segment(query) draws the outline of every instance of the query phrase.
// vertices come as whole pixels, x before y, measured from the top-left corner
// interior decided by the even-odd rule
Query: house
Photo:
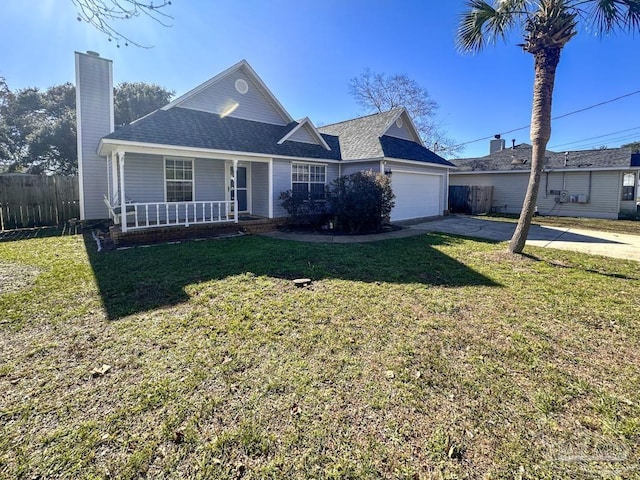
[[[548,215],[617,219],[619,215],[636,211],[638,181],[640,170],[640,155],[627,148],[602,149],[561,152],[546,151],[537,200],[538,213]],[[497,136],[491,142],[489,155],[478,158],[459,159],[454,161],[459,169],[450,175],[450,186],[493,186],[492,210],[499,213],[520,214],[529,178],[532,147],[525,143],[505,148],[505,141]]]
[[[121,225],[122,232],[170,226],[237,222],[248,216],[277,220],[287,216],[279,200],[281,191],[295,190],[316,198],[323,197],[326,185],[339,176],[359,170],[371,170],[392,175],[392,186],[397,196],[391,216],[392,221],[441,215],[447,210],[448,174],[454,165],[425,148],[406,110],[402,108],[317,128],[308,117],[295,121],[247,62],[243,60],[157,110],[125,126],[114,129],[113,110],[112,63],[93,52],[75,53],[81,218],[85,220],[110,218]]]

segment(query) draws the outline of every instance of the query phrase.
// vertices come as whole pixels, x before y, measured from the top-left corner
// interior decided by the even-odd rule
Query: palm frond
[[[464,53],[469,52],[476,52],[482,49],[486,44],[494,43],[499,39],[504,39],[512,26],[527,14],[527,6],[531,0],[495,0],[494,6],[483,0],[467,0],[466,5],[466,11],[462,14],[458,28],[456,42],[458,50]]]
[[[590,0],[592,1],[577,2],[576,7],[581,10],[583,5],[587,8],[587,17],[600,33],[609,33],[618,29],[634,32],[640,30],[640,0]]]

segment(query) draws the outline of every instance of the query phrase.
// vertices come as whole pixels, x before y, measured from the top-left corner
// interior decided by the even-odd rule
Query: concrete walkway
[[[516,223],[482,218],[454,215],[434,220],[407,225],[402,230],[378,234],[357,236],[339,235],[338,236],[290,233],[277,231],[264,234],[273,238],[320,243],[358,243],[413,236],[431,232],[439,232],[491,240],[500,242],[510,240],[516,227]],[[636,261],[640,262],[640,236],[580,229],[532,225],[528,236],[527,245],[540,247],[561,249]]]

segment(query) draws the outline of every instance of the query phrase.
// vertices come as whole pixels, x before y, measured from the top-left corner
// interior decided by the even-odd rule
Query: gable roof
[[[563,152],[546,151],[544,167],[545,170],[605,169],[615,169],[620,170],[633,166],[631,148],[612,148],[605,149],[582,150]],[[495,172],[530,171],[531,165],[532,146],[524,143],[511,148],[507,148],[482,157],[452,160],[458,167],[458,173],[473,172]]]
[[[321,127],[317,129],[322,133],[338,136],[343,160],[358,160],[388,157],[392,158],[419,161],[454,167],[454,165],[417,142],[398,138],[385,134],[398,118],[407,112],[404,108],[398,108],[385,112],[377,113]],[[412,123],[410,128],[415,128]]]
[[[380,158],[384,156],[379,140],[385,130],[390,123],[391,119],[397,117],[397,110],[390,110],[390,111],[368,115],[366,116],[320,127],[319,130],[322,133],[339,136],[343,160],[350,160],[370,158]]]
[[[103,144],[117,144],[119,140],[138,143],[178,146],[227,151],[254,153],[279,156],[335,160],[340,160],[340,145],[337,137],[329,135],[321,135],[329,150],[318,144],[289,141],[279,144],[278,141],[298,123],[296,121],[284,126],[230,117],[221,117],[217,114],[178,107],[165,110],[158,110],[142,119],[121,128],[103,138]]]
[[[287,133],[278,141],[278,144],[281,144],[288,140],[298,132],[301,128],[306,128],[310,135],[321,145],[330,151],[330,147],[308,117],[301,120]]]
[[[241,70],[257,85],[267,100],[274,108],[287,124],[294,121],[291,116],[245,59],[239,62],[175,99],[161,109],[166,110],[176,107],[179,107],[195,96],[211,87],[225,78]]]
[[[406,128],[411,136],[412,136],[414,141],[424,146],[422,139],[413,121],[405,107],[390,110],[396,112],[396,114],[390,118],[388,123],[384,129],[381,135],[386,134],[394,125],[399,119],[403,120],[403,127],[401,128]]]
[[[159,146],[171,146],[279,156],[334,160],[365,160],[389,158],[422,162],[456,168],[453,164],[426,148],[406,109],[398,108],[318,128],[306,117],[296,123],[246,61],[243,60],[179,97],[163,107],[102,138],[99,148],[101,153],[120,141]],[[244,103],[234,96],[237,91],[241,96],[245,93],[237,87],[240,80],[253,83],[258,94]],[[244,107],[247,106],[266,105],[269,115],[254,116],[255,111]]]

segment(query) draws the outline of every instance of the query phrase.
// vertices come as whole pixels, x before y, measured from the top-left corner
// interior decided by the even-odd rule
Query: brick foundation
[[[272,231],[285,223],[286,219],[260,219],[256,220],[248,220],[237,223],[211,224],[202,224],[192,225],[188,227],[182,226],[152,228],[122,232],[120,226],[110,226],[109,231],[110,237],[116,247],[142,245],[175,241],[179,241],[200,238],[213,238],[219,236],[240,233],[257,234]]]

